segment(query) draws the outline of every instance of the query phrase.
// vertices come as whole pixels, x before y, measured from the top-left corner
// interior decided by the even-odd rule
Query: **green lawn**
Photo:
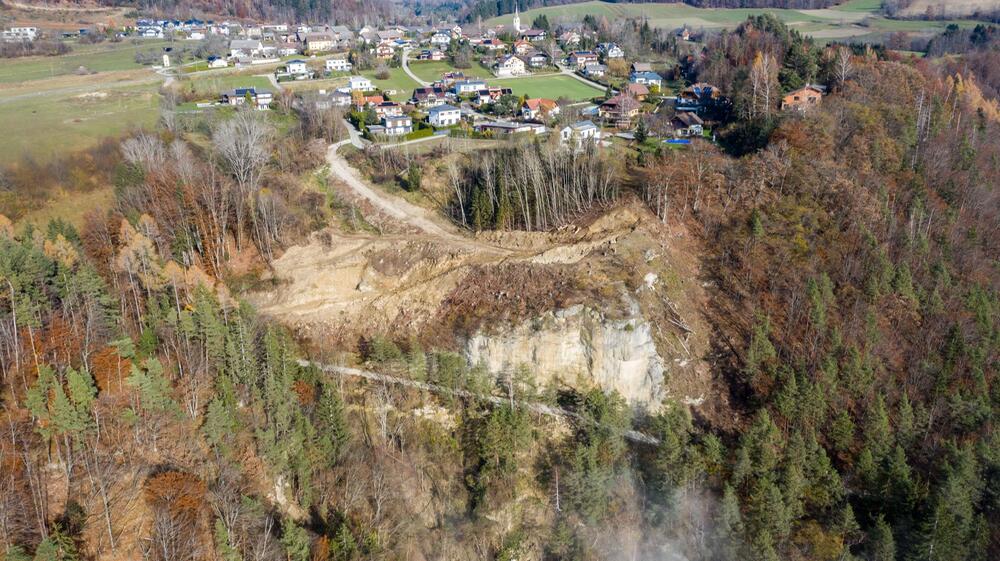
[[[170,43],[163,41],[141,41],[137,43],[124,41],[120,43],[107,43],[93,46],[89,45],[75,47],[73,51],[64,55],[49,57],[41,56],[6,59],[0,59],[0,83],[24,82],[74,73],[82,66],[91,72],[102,72],[135,69],[143,66],[135,62],[135,53],[159,50]]]
[[[858,38],[896,31],[931,33],[939,31],[952,22],[964,26],[974,26],[977,22],[970,20],[936,21],[892,20],[876,14],[882,0],[851,0],[835,8],[817,10],[699,8],[679,3],[662,4],[656,3],[611,3],[595,1],[534,9],[521,14],[522,21],[531,21],[540,14],[545,14],[551,23],[556,24],[567,21],[578,21],[588,14],[606,18],[610,21],[632,18],[647,18],[651,26],[671,29],[686,26],[693,28],[733,28],[749,16],[764,13],[771,13],[794,28],[823,40]],[[488,25],[512,23],[512,14],[507,14],[486,21]]]
[[[158,118],[157,83],[149,85],[125,88],[96,88],[94,92],[62,96],[56,95],[26,98],[0,104],[0,120],[4,132],[15,133],[0,135],[0,164],[12,163],[26,154],[43,161],[65,152],[89,147],[105,137],[117,135],[135,127],[153,126]]]
[[[877,12],[881,7],[883,0],[850,0],[832,8],[833,9],[843,11],[866,12]]]
[[[192,92],[198,96],[207,99],[214,99],[223,91],[244,87],[252,87],[271,91],[277,93],[267,77],[239,74],[220,74],[215,76],[202,76],[186,79],[179,79],[175,84],[179,87],[181,92],[188,93]]]
[[[376,79],[374,70],[364,71],[360,72],[361,75],[370,79],[376,87],[383,91],[388,90],[397,90],[397,98],[401,94],[405,94],[409,95],[413,89],[421,86],[408,76],[400,66],[399,68],[390,68],[390,77],[384,80]]]
[[[603,94],[605,90],[592,87],[572,77],[563,75],[552,75],[550,76],[501,79],[489,80],[487,84],[511,88],[514,95],[521,96],[549,98],[554,100],[560,97],[565,97],[574,100],[583,100],[592,98]]]
[[[459,69],[453,66],[451,62],[447,61],[421,61],[415,62],[411,60],[409,66],[412,72],[420,78],[431,83],[441,78],[443,74],[450,72],[463,72],[467,77],[482,78],[491,78],[492,74],[488,69],[477,63],[466,69]]]

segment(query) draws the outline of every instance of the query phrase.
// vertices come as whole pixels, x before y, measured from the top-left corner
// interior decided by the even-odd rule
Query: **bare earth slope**
[[[435,213],[372,186],[331,147],[328,156],[332,185],[340,197],[355,201],[372,220],[395,221],[396,235],[347,234],[332,227],[313,234],[307,242],[290,248],[273,264],[272,288],[249,295],[260,311],[287,324],[309,342],[319,360],[328,360],[356,347],[358,341],[380,333],[400,341],[414,336],[428,348],[452,348],[497,373],[525,364],[544,382],[599,386],[618,391],[636,405],[656,409],[664,398],[677,398],[711,413],[723,398],[710,377],[708,328],[701,315],[707,298],[698,273],[696,245],[681,231],[669,231],[634,200],[579,221],[576,226],[553,232],[492,232],[472,237]]]

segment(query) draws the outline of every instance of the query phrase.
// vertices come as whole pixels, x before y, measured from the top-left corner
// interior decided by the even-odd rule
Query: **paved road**
[[[377,382],[408,387],[430,392],[484,401],[497,405],[507,404],[512,402],[518,407],[542,415],[565,420],[586,421],[582,416],[575,412],[543,403],[517,400],[486,394],[481,394],[459,389],[455,389],[401,377],[353,368],[299,360],[299,365],[305,367],[314,366],[323,371],[343,376],[355,377]],[[625,439],[639,443],[654,445],[660,445],[660,440],[655,437],[633,430],[627,430],[622,435]]]
[[[427,87],[432,84],[421,79],[415,74],[411,70],[408,64],[408,59],[409,49],[404,49],[401,57],[401,61],[402,67],[404,71],[411,79],[415,81],[422,86]]]
[[[561,73],[565,75],[570,76],[577,80],[603,92],[606,91],[606,87],[597,82],[588,79],[578,74],[573,70],[563,66],[559,66]],[[612,89],[612,94],[618,94],[617,90]]]

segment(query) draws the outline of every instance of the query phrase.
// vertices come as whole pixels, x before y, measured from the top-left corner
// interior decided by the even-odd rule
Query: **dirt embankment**
[[[552,373],[546,377],[571,382],[578,374],[598,385],[619,388],[615,372],[633,372],[637,381],[649,373],[664,380],[647,386],[655,393],[707,409],[724,393],[716,390],[707,357],[709,346],[708,326],[702,319],[706,298],[698,270],[697,245],[684,231],[666,228],[637,201],[628,201],[555,232],[492,232],[471,236],[434,214],[368,184],[334,153],[330,159],[334,188],[339,198],[352,200],[371,223],[377,223],[385,234],[358,234],[331,228],[313,234],[306,243],[288,249],[273,265],[270,288],[248,295],[260,310],[289,326],[325,356],[356,349],[359,340],[381,334],[401,342],[414,337],[428,348],[449,348],[470,353],[468,342],[474,339],[495,367],[509,368],[522,364]],[[545,318],[565,310],[583,310],[587,321],[574,320],[546,327]],[[533,333],[545,336],[544,350],[532,342]],[[504,357],[505,349],[522,349],[525,356]],[[625,349],[627,341],[640,341],[636,349]],[[643,332],[615,335],[612,330]],[[594,372],[567,372],[571,368]],[[648,387],[639,383],[622,387]]]

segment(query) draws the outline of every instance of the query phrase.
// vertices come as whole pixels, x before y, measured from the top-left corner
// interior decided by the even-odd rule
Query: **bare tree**
[[[841,46],[837,51],[836,57],[834,63],[835,72],[838,84],[842,87],[853,74],[853,64],[851,58],[852,54],[849,48],[845,46]]]
[[[129,162],[146,170],[154,169],[162,165],[166,159],[166,151],[162,141],[156,136],[145,133],[141,133],[133,137],[125,140],[121,144],[121,150],[124,158]]]
[[[257,198],[256,196],[266,167],[270,159],[273,130],[260,114],[247,107],[237,112],[233,118],[219,124],[213,134],[213,145],[237,183],[238,199],[235,203],[237,248],[242,247],[242,238],[246,225],[247,213],[255,221],[256,213],[254,208]]]

